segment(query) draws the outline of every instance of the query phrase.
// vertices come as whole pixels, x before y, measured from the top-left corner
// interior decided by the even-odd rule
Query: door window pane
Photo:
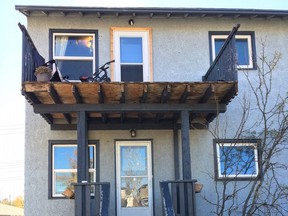
[[[121,176],[147,176],[147,147],[143,146],[135,147],[137,146],[129,147],[130,146],[124,147],[125,146],[121,147],[121,159],[122,157],[121,164]]]
[[[148,178],[146,177],[122,177],[121,180],[121,207],[147,207],[149,206],[148,185]]]
[[[120,40],[120,62],[123,63],[141,63],[143,62],[142,39],[141,37],[135,37],[137,38],[131,37],[121,37]]]

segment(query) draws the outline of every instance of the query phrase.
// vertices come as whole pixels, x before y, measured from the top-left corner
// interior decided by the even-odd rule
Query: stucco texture
[[[283,55],[275,74],[273,81],[277,87],[273,92],[276,96],[287,89],[288,74],[285,65],[288,61],[288,29],[286,20],[243,19],[209,18],[179,18],[175,19],[161,18],[145,19],[135,16],[135,27],[147,27],[152,28],[153,58],[153,73],[154,81],[200,81],[210,65],[208,31],[229,31],[237,23],[241,24],[240,31],[254,31],[256,38],[256,53],[260,53],[261,49],[260,42],[266,40],[268,55],[273,54],[275,50],[280,51]],[[27,104],[26,109],[26,133],[25,156],[25,216],[44,216],[48,215],[59,216],[74,215],[74,205],[73,200],[54,199],[48,199],[48,140],[70,140],[77,139],[76,131],[51,131],[49,126],[41,116],[34,114],[31,105]],[[49,39],[48,35],[49,29],[97,29],[99,34],[99,65],[110,59],[110,27],[129,27],[128,18],[114,17],[110,19],[104,17],[100,19],[95,16],[89,16],[28,17],[28,30],[39,52],[48,60],[49,54]],[[213,137],[207,129],[190,131],[192,176],[204,185],[202,192],[196,196],[197,215],[210,215],[213,207],[207,204],[203,197],[213,197],[215,193],[214,188],[215,180],[208,175],[214,175]],[[162,215],[162,207],[159,189],[159,180],[174,180],[173,132],[163,130],[149,131],[139,130],[137,134],[137,139],[147,139],[152,140],[153,164],[154,202],[155,216]],[[100,160],[100,181],[107,181],[111,183],[110,204],[110,216],[116,215],[115,198],[115,140],[122,139],[131,140],[129,131],[89,131],[89,139],[99,140]],[[239,110],[239,102],[247,94],[251,103],[255,102],[249,94],[247,80],[239,70],[239,94],[228,106],[226,113],[219,116],[220,130],[228,126],[223,122],[230,122],[228,131],[225,136],[231,138],[237,129],[237,124],[240,120],[240,115],[235,115]],[[251,79],[256,75],[256,71],[250,70]],[[181,163],[181,145],[179,151]],[[214,126],[216,120],[210,125]],[[254,122],[253,118],[248,121]],[[181,137],[179,132],[179,142]]]

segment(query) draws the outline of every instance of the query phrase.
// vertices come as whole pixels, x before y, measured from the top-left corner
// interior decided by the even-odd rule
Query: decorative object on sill
[[[131,137],[136,137],[136,130],[135,129],[131,129],[130,132]]]
[[[200,193],[203,187],[203,184],[199,183],[196,182],[195,185],[195,189],[194,187],[195,193]]]
[[[52,73],[52,69],[48,67],[44,66],[39,66],[41,67],[37,67],[34,74],[37,78],[37,81],[40,82],[48,82],[50,80]]]
[[[131,19],[128,21],[129,25],[132,25],[130,26],[134,25],[134,21],[135,20]]]
[[[74,199],[75,195],[73,190],[69,187],[68,186],[62,194],[63,195],[65,195],[63,196],[69,199]]]

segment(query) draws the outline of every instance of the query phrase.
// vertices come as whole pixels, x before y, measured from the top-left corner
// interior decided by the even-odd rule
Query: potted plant
[[[39,66],[41,67],[37,67],[34,74],[37,78],[37,81],[40,82],[48,82],[50,80],[52,73],[52,69],[48,67],[44,66]]]

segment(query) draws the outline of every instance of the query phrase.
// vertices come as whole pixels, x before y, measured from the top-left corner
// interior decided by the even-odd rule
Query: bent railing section
[[[168,216],[194,216],[196,215],[195,196],[195,182],[197,182],[197,180],[179,180],[175,181],[161,181],[160,183],[160,187],[162,199],[163,209],[163,215]]]
[[[233,28],[221,49],[210,67],[205,75],[202,79],[204,81],[236,81],[238,80],[237,69],[237,56],[236,43],[235,36],[240,26],[240,23]]]
[[[84,183],[73,183],[72,185],[74,186],[75,190],[75,216],[108,216],[109,203],[110,187],[110,183],[106,182],[97,183],[95,182],[86,182]]]
[[[22,32],[22,82],[29,81],[36,81],[36,77],[34,76],[34,72],[36,68],[44,64],[45,63],[45,59],[40,55],[35,46],[24,25],[19,24],[18,25]]]

